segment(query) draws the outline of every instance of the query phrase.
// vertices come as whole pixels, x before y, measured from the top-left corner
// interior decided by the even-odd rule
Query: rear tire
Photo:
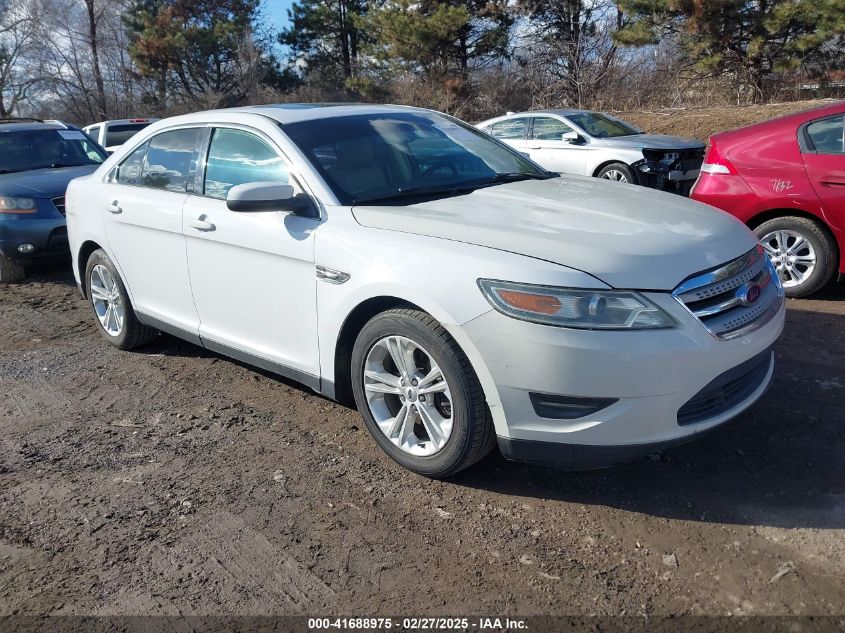
[[[624,163],[617,162],[604,166],[595,176],[602,179],[607,179],[616,182],[632,184],[639,184],[632,170]]]
[[[103,338],[112,345],[123,350],[130,350],[148,344],[157,336],[158,331],[141,323],[137,318],[121,278],[105,251],[98,249],[91,254],[86,265],[85,284],[88,299],[99,331]],[[95,288],[92,292],[92,282]]]
[[[377,315],[362,328],[353,347],[351,371],[355,401],[369,431],[381,448],[394,460],[411,471],[432,478],[448,477],[472,465],[487,455],[495,445],[495,433],[480,383],[465,354],[444,328],[428,314],[414,309],[393,309]],[[398,352],[407,370],[398,369],[390,346],[399,340],[410,352],[405,356]],[[426,378],[439,372],[442,378],[427,382]],[[444,426],[434,426],[435,432],[430,432],[431,425],[442,422]],[[381,379],[373,380],[372,375],[380,375]],[[401,417],[406,406],[409,413]]]
[[[766,221],[755,228],[754,232],[763,244],[770,259],[777,269],[787,296],[795,298],[807,296],[817,291],[830,282],[836,272],[838,261],[838,252],[833,238],[816,222],[807,218],[795,216],[783,216]]]
[[[24,266],[18,262],[2,256],[0,256],[0,283],[11,283],[20,282],[25,279],[26,274]]]

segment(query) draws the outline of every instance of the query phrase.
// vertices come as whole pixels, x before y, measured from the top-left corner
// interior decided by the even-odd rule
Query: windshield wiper
[[[0,174],[3,174],[16,173],[22,170],[14,169],[0,169]]]
[[[68,167],[83,166],[87,164],[93,164],[91,163],[78,163],[74,164],[68,163],[53,163],[48,166],[51,168],[61,168]]]
[[[510,182],[529,179],[542,180],[558,177],[559,174],[552,172],[535,173],[517,172],[507,172],[505,173],[497,173],[492,180],[487,181],[491,183]]]
[[[477,188],[489,184],[485,181],[447,186],[435,187],[420,186],[405,188],[398,188],[396,192],[382,196],[372,197],[374,198],[353,199],[352,204],[357,205],[367,204],[375,202],[410,197],[430,195],[453,194]]]

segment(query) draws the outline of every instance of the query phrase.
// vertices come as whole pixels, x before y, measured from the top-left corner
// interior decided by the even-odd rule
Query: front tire
[[[87,294],[100,334],[112,345],[122,350],[130,350],[147,344],[156,337],[158,331],[143,324],[138,320],[130,301],[128,294],[116,268],[107,255],[101,248],[92,253],[87,262],[85,278]]]
[[[754,231],[766,250],[767,254],[777,270],[783,284],[786,296],[795,298],[807,296],[817,291],[830,282],[836,271],[838,260],[838,255],[834,241],[818,223],[807,218],[794,216],[783,216],[765,222],[756,227]]]
[[[0,255],[0,283],[14,283],[23,281],[25,278],[25,269],[23,265],[16,261]]]
[[[464,353],[444,328],[428,314],[415,309],[393,309],[377,315],[362,328],[353,347],[351,371],[355,401],[369,431],[381,448],[393,459],[406,468],[427,477],[440,478],[450,476],[474,464],[489,453],[495,442],[495,435],[480,383]]]
[[[604,166],[596,175],[596,177],[622,183],[637,184],[637,180],[632,170],[626,164],[617,162]]]

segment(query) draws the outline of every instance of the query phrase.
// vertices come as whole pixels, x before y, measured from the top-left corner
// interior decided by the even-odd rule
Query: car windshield
[[[101,164],[107,157],[106,153],[98,146],[80,131],[63,129],[44,129],[10,130],[6,131],[0,130],[0,174],[26,171],[39,169]]]
[[[142,122],[138,123],[109,124],[106,129],[105,147],[110,147],[122,145],[138,132],[149,126],[153,122]]]
[[[568,115],[566,117],[593,137],[600,138],[607,138],[643,134],[640,130],[622,121],[601,113],[588,112]]]
[[[343,204],[358,204],[426,194],[453,195],[466,190],[513,180],[553,177],[520,154],[472,127],[444,115],[426,112],[383,112],[379,113],[316,119],[282,125],[283,130],[311,161]]]

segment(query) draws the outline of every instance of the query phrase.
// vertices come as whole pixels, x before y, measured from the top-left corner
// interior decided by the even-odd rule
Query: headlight
[[[638,293],[630,291],[612,291],[556,287],[481,279],[477,282],[481,290],[493,307],[500,312],[514,318],[543,324],[580,329],[627,330],[670,328],[676,325],[672,317]]]
[[[18,197],[0,196],[0,213],[34,213],[36,210],[36,205],[34,199],[25,197]]]

